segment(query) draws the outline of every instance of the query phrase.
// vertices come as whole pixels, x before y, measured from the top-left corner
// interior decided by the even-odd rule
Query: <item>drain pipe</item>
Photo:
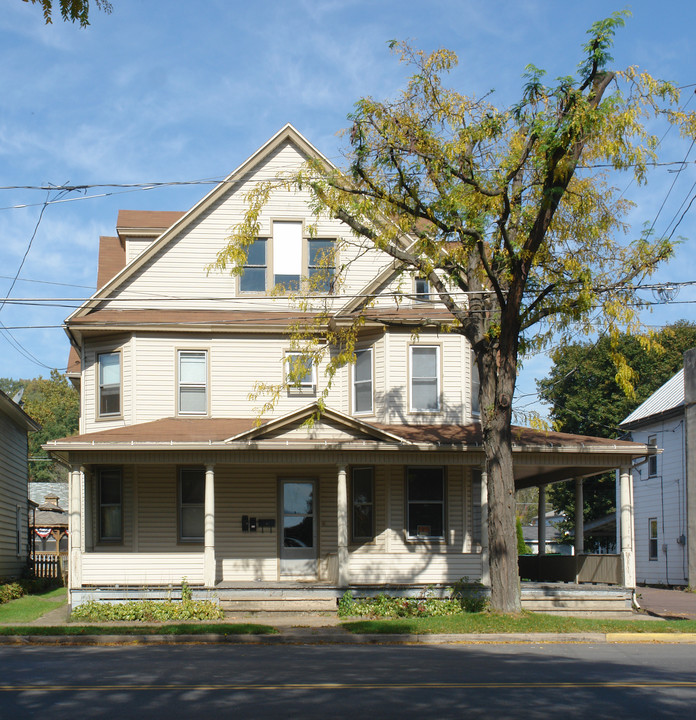
[[[638,602],[636,588],[633,588],[632,591],[631,605],[634,610],[640,610],[641,608]]]

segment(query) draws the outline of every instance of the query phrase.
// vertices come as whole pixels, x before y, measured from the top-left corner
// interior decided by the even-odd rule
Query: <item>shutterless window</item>
[[[415,298],[417,301],[424,302],[430,300],[430,284],[428,279],[424,277],[415,277],[414,282]]]
[[[273,259],[274,287],[280,286],[284,291],[291,292],[299,290],[302,267],[302,253],[303,239],[301,222],[273,222]]]
[[[16,525],[15,531],[16,539],[16,555],[21,557],[22,551],[21,540],[22,518],[22,510],[21,506],[17,505],[16,508],[16,519],[15,517]]]
[[[440,406],[439,399],[440,392],[439,369],[439,348],[435,346],[411,346],[411,411],[418,412],[429,412],[438,411]]]
[[[308,247],[308,269],[309,291],[324,294],[330,294],[333,290],[335,270],[334,251],[334,244],[333,240],[327,239],[317,239],[311,238],[307,241]]]
[[[179,378],[178,401],[178,413],[183,414],[207,414],[207,351],[179,351]]]
[[[205,469],[201,467],[187,467],[179,469],[179,539],[183,541],[202,541],[204,537],[205,489]]]
[[[650,455],[648,458],[648,476],[653,477],[657,476],[658,472],[657,461],[657,455]],[[657,435],[650,435],[648,438],[648,445],[652,447],[657,447]]]
[[[658,560],[658,524],[656,518],[651,518],[648,520],[649,528],[649,560]]]
[[[356,361],[353,370],[353,404],[355,413],[371,413],[373,409],[373,383],[372,372],[373,368],[372,359],[372,349],[365,349],[355,351]]]
[[[99,471],[98,478],[99,508],[99,539],[103,542],[120,542],[122,538],[122,478],[121,471],[117,469]]]
[[[121,356],[119,352],[113,352],[109,353],[98,354],[99,389],[99,416],[119,415],[121,410],[120,396],[121,386]]]
[[[316,368],[311,358],[306,357],[298,352],[290,352],[285,354],[286,370],[286,378],[291,392],[302,392],[313,393],[316,389]]]
[[[374,536],[374,479],[372,466],[362,468],[353,468],[352,473],[352,539],[357,540],[371,540]]]
[[[444,539],[444,516],[445,506],[444,469],[440,467],[433,468],[407,468],[407,529],[408,537],[412,539]]]
[[[480,384],[480,379],[478,367],[474,353],[472,350],[471,357],[471,382],[470,386],[471,398],[471,404],[472,414],[476,415],[480,414],[480,404],[479,400]]]
[[[266,292],[267,264],[267,239],[259,238],[254,241],[248,248],[247,260],[244,266],[244,272],[239,279],[239,287],[241,292]]]

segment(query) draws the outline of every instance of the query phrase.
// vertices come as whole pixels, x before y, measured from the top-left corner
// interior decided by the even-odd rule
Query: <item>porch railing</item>
[[[552,555],[528,555],[520,556],[518,563],[521,578],[537,582],[567,582],[612,584],[623,585],[623,578],[621,556],[607,554],[570,556]]]
[[[35,577],[42,578],[49,578],[64,579],[67,573],[68,561],[68,556],[67,552],[55,553],[49,553],[35,552],[33,558],[33,569]]]

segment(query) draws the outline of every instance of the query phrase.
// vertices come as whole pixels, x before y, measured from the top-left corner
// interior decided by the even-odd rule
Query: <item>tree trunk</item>
[[[482,408],[481,417],[487,473],[489,515],[488,519],[491,590],[491,609],[497,612],[518,613],[521,608],[515,521],[516,512],[511,430],[512,404],[515,382],[515,361],[498,365],[495,358],[483,357],[484,372],[487,378],[482,379],[481,394]]]

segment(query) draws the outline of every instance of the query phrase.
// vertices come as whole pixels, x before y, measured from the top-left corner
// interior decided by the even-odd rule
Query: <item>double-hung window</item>
[[[309,291],[322,294],[330,294],[333,290],[335,270],[334,249],[334,244],[333,240],[327,239],[319,239],[311,238],[307,241],[308,251],[308,263],[307,274],[309,285]]]
[[[299,290],[303,261],[302,257],[303,243],[303,222],[296,222],[274,221],[273,226],[273,287],[288,292],[295,292]]]
[[[123,538],[122,517],[123,492],[122,487],[122,475],[120,469],[102,469],[98,473],[99,531],[99,542],[121,542]]]
[[[426,302],[430,300],[430,284],[428,279],[424,277],[414,277],[414,286],[415,300],[419,302]]]
[[[179,469],[178,495],[179,517],[179,540],[183,542],[199,542],[204,540],[205,494],[205,469],[201,467],[183,467]]]
[[[374,535],[374,473],[372,467],[357,467],[352,469],[352,484],[351,488],[352,500],[352,540],[357,541],[373,540]]]
[[[356,361],[353,367],[353,405],[355,413],[371,413],[373,410],[373,372],[372,349],[355,350]]]
[[[444,469],[440,467],[412,467],[407,469],[406,485],[407,507],[407,534],[409,539],[435,539],[439,540],[444,538],[445,514],[445,482]]]
[[[410,367],[411,387],[410,408],[411,412],[435,412],[440,410],[440,373],[439,346],[428,346],[412,345],[410,349]]]
[[[657,518],[649,518],[648,522],[649,528],[649,560],[654,561],[658,559],[658,523]]]
[[[316,367],[311,358],[305,356],[299,352],[289,352],[285,354],[286,374],[286,379],[290,392],[295,393],[315,393],[317,384],[316,371]]]
[[[207,415],[207,351],[190,351],[179,350],[178,355],[178,413],[188,415]]]
[[[658,473],[658,459],[656,453],[648,456],[648,477],[656,477]],[[653,448],[657,447],[657,435],[650,435],[648,438],[648,446]]]
[[[121,352],[98,353],[99,410],[99,416],[104,417],[120,415],[121,409]]]
[[[257,238],[247,249],[247,257],[243,273],[239,279],[239,290],[243,293],[251,292],[258,293],[264,293],[266,289],[267,265],[267,240],[264,238]]]
[[[480,379],[478,366],[474,352],[472,350],[470,358],[470,363],[471,367],[470,378],[471,408],[473,415],[480,415],[480,401],[479,397],[480,391]]]

